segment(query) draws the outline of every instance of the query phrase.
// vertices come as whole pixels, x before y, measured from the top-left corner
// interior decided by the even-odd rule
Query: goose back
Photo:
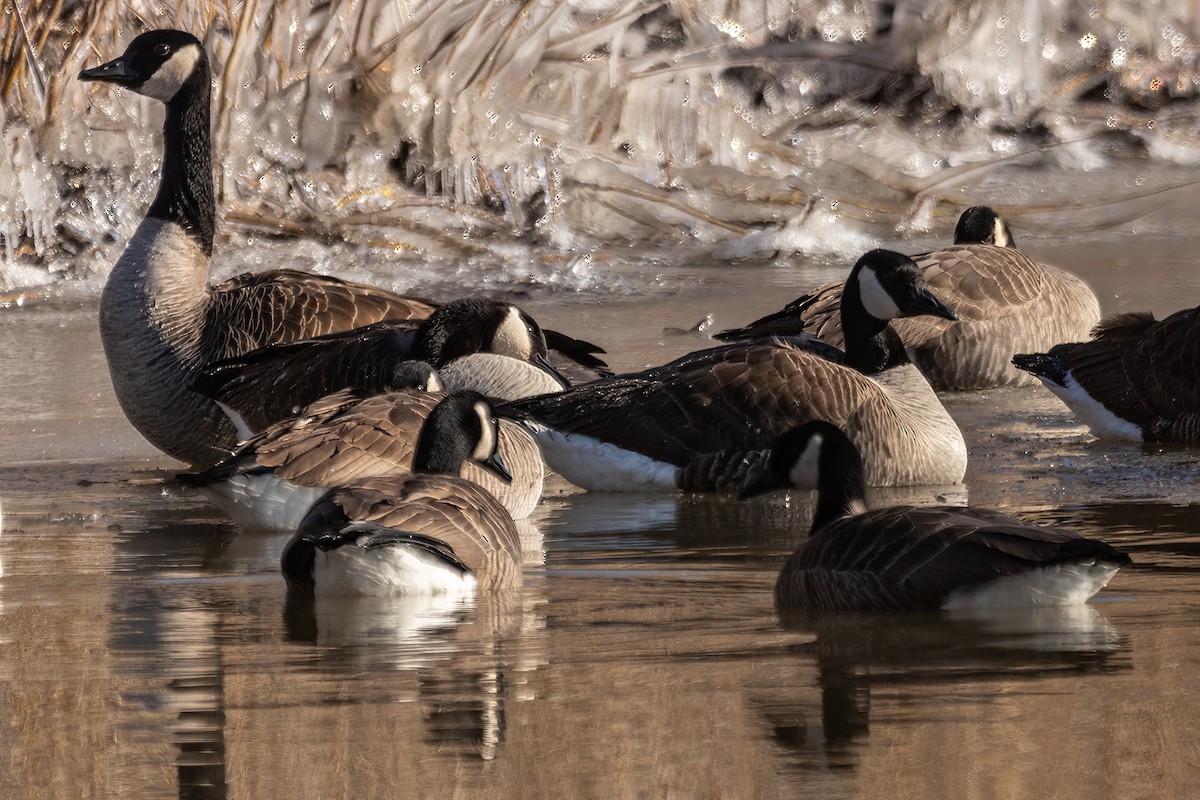
[[[961,319],[942,325],[929,317],[898,320],[895,329],[910,349],[913,359],[936,387],[964,389],[1030,385],[1029,376],[1011,366],[1013,353],[1043,349],[1057,342],[1077,340],[1088,334],[1100,320],[1099,300],[1089,286],[1076,275],[1054,267],[1037,263],[1012,248],[979,244],[958,245],[915,258],[932,290],[953,298],[952,306]]]
[[[809,540],[788,559],[776,583],[775,600],[778,609],[825,611],[875,611],[949,608],[972,603],[970,591],[999,578],[1027,575],[1031,570],[1053,568],[1066,571],[1064,582],[1081,579],[1064,593],[1043,589],[1046,604],[1080,603],[1092,595],[1095,580],[1106,580],[1129,558],[1107,544],[1067,531],[1035,526],[1005,514],[980,508],[898,506],[838,518],[813,531]],[[1004,596],[989,596],[996,604],[1006,605]]]
[[[342,592],[362,595],[403,594],[413,590],[412,586],[396,585],[395,573],[362,564],[363,550],[392,547],[421,548],[452,570],[456,567],[475,578],[475,590],[483,592],[514,589],[520,586],[522,553],[519,535],[511,517],[492,495],[473,482],[448,475],[414,474],[366,479],[355,484],[330,490],[304,516],[281,558],[283,571],[293,591],[310,595],[315,589],[314,573],[315,561],[323,556],[313,541],[330,534],[350,537],[353,541],[343,545],[351,550],[342,554],[348,562],[342,567],[340,580],[335,580]]]
[[[419,321],[395,321],[389,320],[326,335],[292,342],[282,342],[255,349],[236,357],[221,360],[204,369],[192,385],[196,391],[234,410],[251,430],[258,431],[296,414],[326,396],[345,389],[354,389],[366,396],[386,389],[396,362],[409,356]]]

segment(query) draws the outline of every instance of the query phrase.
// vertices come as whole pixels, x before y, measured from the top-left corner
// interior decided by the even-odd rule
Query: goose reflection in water
[[[816,637],[790,648],[798,657],[815,661],[820,699],[819,721],[815,720],[805,692],[768,696],[756,691],[749,701],[768,725],[771,737],[794,754],[793,764],[802,771],[856,768],[870,732],[872,689],[910,687],[901,697],[889,696],[875,715],[894,718],[898,710],[910,721],[916,715],[938,713],[927,708],[944,700],[941,689],[962,695],[964,701],[1039,691],[1027,685],[1062,676],[1112,672],[1132,668],[1128,642],[1094,605],[1060,607],[998,608],[897,614],[833,613],[791,617],[782,621],[785,629]],[[983,687],[981,695],[963,693],[964,684]]]
[[[503,642],[515,640],[526,625],[523,592],[507,592],[475,599],[443,594],[390,597],[288,597],[284,610],[284,620],[289,641],[317,645],[315,672],[344,673],[406,672],[416,680],[416,699],[422,715],[424,739],[442,753],[473,753],[486,760],[494,758],[503,739],[505,719],[504,707],[511,687],[525,682],[512,677],[512,672],[531,672],[537,665],[536,660],[513,660]],[[380,698],[382,702],[411,702],[411,681],[397,680],[392,686],[393,697]]]

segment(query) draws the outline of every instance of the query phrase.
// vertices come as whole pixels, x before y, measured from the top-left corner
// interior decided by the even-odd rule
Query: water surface
[[[773,613],[770,591],[782,560],[803,538],[810,510],[806,496],[764,498],[741,505],[728,498],[584,495],[559,482],[525,528],[527,564],[522,595],[463,607],[411,599],[289,606],[276,562],[284,538],[241,534],[201,497],[170,480],[179,467],[137,438],[115,406],[95,331],[95,300],[86,298],[0,309],[0,504],[0,794],[10,797],[630,797],[1184,798],[1200,792],[1199,686],[1200,682],[1200,472],[1196,448],[1097,444],[1053,396],[1037,387],[946,396],[967,437],[971,459],[965,486],[878,497],[989,504],[1039,521],[1065,524],[1128,549],[1134,560],[1091,605],[1077,611],[1005,612],[974,619],[932,614],[845,617],[808,627],[783,626]],[[659,362],[708,343],[702,334],[679,332],[713,314],[718,327],[742,323],[847,270],[845,259],[789,256],[738,263],[665,263],[650,253],[597,251],[606,285],[578,292],[506,286],[544,324],[603,343],[620,370]],[[1138,223],[1093,235],[1016,232],[1027,252],[1080,272],[1095,285],[1106,311],[1150,308],[1160,313],[1195,304],[1200,293],[1187,207],[1175,207]],[[916,252],[946,233],[897,245]]]

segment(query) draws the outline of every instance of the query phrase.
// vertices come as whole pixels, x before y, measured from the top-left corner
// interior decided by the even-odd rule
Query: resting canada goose
[[[512,402],[499,407],[502,414],[519,418],[537,439],[548,466],[576,485],[593,490],[640,491],[706,488],[683,480],[689,465],[721,450],[735,467],[747,452],[769,447],[775,436],[811,418],[825,419],[842,426],[873,459],[868,479],[873,486],[957,484],[964,475],[967,456],[962,434],[919,371],[909,363],[902,344],[888,326],[890,319],[917,314],[954,316],[925,286],[919,270],[907,256],[877,249],[864,255],[852,269],[841,303],[847,337],[845,354],[811,338],[729,345],[689,354],[671,363],[641,372],[597,381],[561,392]]]
[[[369,479],[329,490],[307,512],[282,554],[281,567],[290,589],[300,595],[393,595],[487,591],[516,588],[520,584],[522,553],[518,531],[510,515],[490,493],[471,481],[457,477],[464,462],[471,458],[503,479],[507,473],[497,458],[497,440],[487,404],[478,403],[474,409],[478,423],[467,430],[460,419],[448,418],[441,405],[430,416],[419,437],[413,459],[413,474]]]
[[[1046,354],[1015,354],[1013,364],[1032,373],[1082,419],[1098,438],[1134,441],[1200,443],[1200,307],[1179,311],[1158,322],[1151,313],[1120,314],[1107,319],[1098,326],[1091,341],[1056,345]]]
[[[925,317],[897,321],[894,326],[918,367],[938,390],[961,390],[1034,384],[1033,380],[1009,364],[1013,353],[1046,350],[1055,343],[1084,339],[1100,318],[1100,305],[1094,293],[1082,279],[1066,271],[1036,263],[1013,248],[999,245],[1012,240],[1005,225],[990,208],[978,207],[963,213],[956,231],[956,245],[914,257],[932,291],[946,298],[947,305],[958,314],[955,321]],[[838,347],[844,337],[836,314],[843,285],[834,282],[796,299],[782,310],[743,327],[716,334],[716,339],[729,341],[807,331]],[[958,243],[964,239],[974,239],[977,243]]]
[[[1005,220],[993,209],[987,206],[975,206],[965,210],[960,216],[955,229],[953,244],[987,244],[1003,247],[1016,247],[1015,240]]]
[[[298,416],[276,423],[241,445],[233,455],[206,471],[180,476],[180,481],[197,487],[243,529],[292,532],[308,509],[326,490],[368,478],[410,474],[417,437],[436,407],[447,406],[442,415],[457,413],[463,426],[476,426],[477,392],[458,392],[448,395],[416,391],[404,391],[366,396],[352,389],[328,395],[308,407]],[[469,461],[463,464],[461,475],[491,492],[517,520],[528,516],[540,498],[545,469],[536,444],[524,430],[510,420],[493,420],[498,432],[499,450],[514,478],[504,484]]]
[[[818,490],[817,504],[809,537],[784,565],[775,588],[775,604],[780,613],[803,611],[867,611],[1081,604],[1101,589],[1130,557],[1105,543],[1068,531],[1033,525],[1011,516],[983,508],[899,506],[865,511],[863,462],[858,451],[841,430],[825,422],[813,421],[782,435],[771,451],[768,470],[742,492],[744,498],[782,487]]]
[[[530,316],[510,303],[482,298],[468,298],[446,303],[422,321],[385,322],[312,339],[273,345],[205,368],[195,383],[195,390],[234,410],[250,430],[257,431],[296,413],[321,397],[344,388],[358,388],[367,394],[382,391],[397,363],[407,359],[422,359],[437,369],[443,385],[450,390],[471,389],[494,399],[505,400],[560,390],[568,384],[549,362],[544,332]]]
[[[333,278],[290,270],[240,275],[215,286],[207,285],[215,226],[210,120],[211,72],[207,55],[197,38],[182,31],[156,30],[139,35],[119,58],[80,73],[80,80],[111,82],[166,104],[162,173],[156,198],[109,276],[101,297],[100,329],[114,390],[127,418],[150,443],[167,454],[197,466],[209,465],[228,454],[238,441],[234,427],[213,401],[191,390],[192,381],[209,365],[274,343],[309,338],[387,320],[423,319],[435,309],[435,303]]]

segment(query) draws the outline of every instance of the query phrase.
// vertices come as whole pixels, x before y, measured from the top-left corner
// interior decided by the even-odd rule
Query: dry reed
[[[985,2],[879,3],[740,4],[717,0],[628,0],[605,5],[477,0],[168,3],[60,0],[5,0],[0,20],[0,126],[7,146],[0,158],[0,233],[7,259],[84,263],[100,231],[131,226],[153,186],[154,105],[83,86],[73,79],[81,67],[116,56],[134,34],[151,27],[180,27],[200,35],[213,58],[218,190],[237,221],[289,235],[313,235],[426,249],[471,235],[538,233],[558,244],[629,237],[725,241],[796,213],[816,196],[852,215],[918,224],[945,199],[956,204],[981,171],[1018,158],[1091,166],[1113,145],[1128,149],[1134,141],[1178,160],[1200,160],[1190,141],[1193,115],[1163,112],[1167,106],[1190,107],[1197,85],[1197,14],[1182,0],[1154,3],[1163,25],[1145,27],[1137,2],[1113,2],[1098,19],[1074,9]],[[1079,205],[1080,228],[1144,213],[1145,203],[1123,215]],[[728,195],[729,171],[757,181],[757,202]],[[818,171],[833,161],[848,167],[867,183],[830,183]],[[1106,87],[1121,116],[1093,114],[1097,90]],[[109,159],[114,133],[124,130],[123,149]],[[449,213],[429,222],[429,197]],[[940,131],[936,152],[930,152],[928,131]],[[134,203],[119,201],[132,178]],[[1159,77],[1138,83],[1156,63]]]

